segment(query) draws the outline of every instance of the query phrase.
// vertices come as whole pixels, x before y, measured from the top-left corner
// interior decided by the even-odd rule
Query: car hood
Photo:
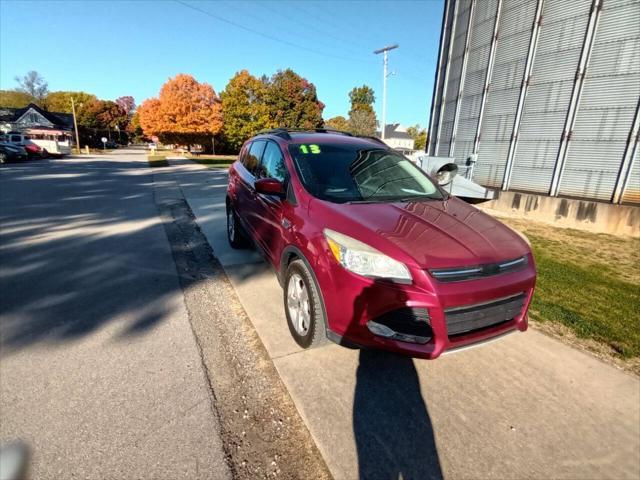
[[[388,246],[396,247],[409,257],[421,268],[444,268],[476,265],[514,259],[529,253],[529,247],[521,237],[505,225],[474,207],[456,198],[443,201],[424,201],[403,203],[337,204],[322,202],[332,210],[331,217],[336,219],[341,218],[337,225],[343,224],[348,230],[343,232],[369,244],[389,255]]]

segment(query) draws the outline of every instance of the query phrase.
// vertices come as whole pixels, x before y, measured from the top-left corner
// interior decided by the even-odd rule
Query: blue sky
[[[14,77],[35,69],[48,80],[50,90],[84,90],[107,100],[123,95],[133,95],[137,103],[157,94],[161,85],[176,73],[190,73],[199,81],[210,83],[219,93],[237,70],[246,69],[255,75],[271,74],[280,69],[291,68],[315,84],[320,98],[326,105],[324,118],[348,114],[348,91],[355,86],[368,84],[376,91],[376,110],[380,118],[382,91],[382,58],[371,52],[388,44],[399,43],[401,48],[390,52],[390,69],[396,72],[389,79],[387,122],[427,125],[437,59],[443,0],[421,1],[203,1],[183,0],[188,4],[228,21],[223,21],[174,1],[100,2],[1,1],[0,6],[0,89],[10,89],[16,86]]]

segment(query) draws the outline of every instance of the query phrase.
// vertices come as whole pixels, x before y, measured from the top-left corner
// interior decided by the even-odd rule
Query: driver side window
[[[276,143],[269,141],[265,149],[260,166],[258,169],[258,173],[257,177],[262,178],[274,178],[282,182],[284,182],[287,172],[283,155],[279,147]]]
[[[264,140],[259,140],[252,143],[246,156],[244,157],[242,162],[247,170],[254,176],[258,176],[258,170],[263,151],[266,143]]]

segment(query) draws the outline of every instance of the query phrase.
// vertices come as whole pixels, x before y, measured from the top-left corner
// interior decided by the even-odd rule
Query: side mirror
[[[447,163],[438,169],[435,173],[435,177],[440,186],[445,186],[452,182],[458,171],[458,166],[454,163]]]
[[[286,196],[283,182],[274,178],[263,178],[255,181],[255,189],[257,193],[268,195],[274,195],[282,197]]]

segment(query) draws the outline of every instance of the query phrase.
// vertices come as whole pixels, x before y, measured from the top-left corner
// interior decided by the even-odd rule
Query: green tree
[[[48,84],[42,76],[36,71],[30,71],[21,77],[16,75],[15,79],[19,86],[17,90],[24,92],[34,98],[38,103],[42,102],[48,93]]]
[[[344,131],[349,131],[349,121],[342,116],[337,116],[325,121],[325,126],[334,129]]]
[[[127,126],[126,131],[130,138],[134,141],[142,141],[144,138],[144,133],[142,127],[140,123],[140,117],[138,112],[134,112],[131,116],[129,123]]]
[[[372,109],[359,107],[361,108],[353,108],[349,113],[349,130],[353,135],[368,136],[374,136],[376,133],[376,127],[377,123],[375,113]]]
[[[48,94],[44,100],[43,104],[48,111],[53,112],[72,113],[71,98],[75,99],[74,100],[77,114],[85,105],[88,105],[98,100],[95,95],[80,91],[56,91]]]
[[[269,79],[266,97],[271,124],[278,127],[309,129],[322,127],[323,123],[322,112],[325,105],[318,100],[315,86],[310,82],[289,69],[283,71],[279,71]]]
[[[362,87],[354,87],[349,94],[351,105],[351,109],[349,112],[349,131],[356,135],[371,136],[375,135],[377,122],[375,113],[373,106],[375,99],[374,90],[364,84]]]
[[[276,121],[271,119],[269,113],[269,107],[266,102],[268,86],[264,81],[253,76],[246,70],[242,70],[234,75],[220,95],[222,104],[222,113],[224,121],[221,140],[230,151],[238,151],[243,143],[249,138],[261,130],[274,127]]]
[[[31,103],[35,103],[36,100],[30,95],[26,93],[20,91],[14,90],[0,90],[0,107],[11,108],[21,108],[26,106]]]
[[[411,136],[414,141],[414,149],[419,150],[424,150],[426,146],[427,136],[427,130],[422,128],[417,124],[411,127],[407,128],[407,133]]]
[[[374,90],[366,85],[361,86],[363,87],[356,87],[351,90],[349,94],[349,98],[352,105],[367,105],[373,107],[375,100]]]
[[[121,107],[113,101],[99,100],[94,100],[85,105],[77,114],[77,120],[79,125],[93,129],[103,130],[114,129],[116,126],[124,131],[128,122],[127,115]]]

